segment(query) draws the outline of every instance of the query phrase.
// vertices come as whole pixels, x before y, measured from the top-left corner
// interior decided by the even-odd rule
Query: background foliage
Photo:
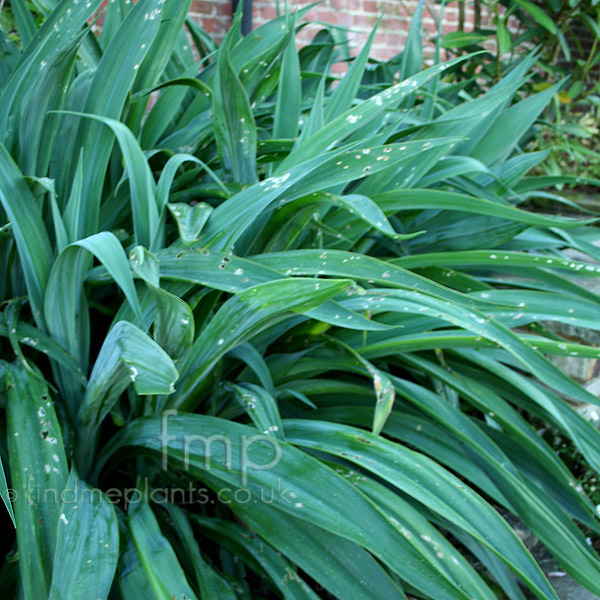
[[[457,31],[444,36],[442,44],[452,55],[485,48],[491,52],[475,56],[455,69],[453,77],[464,84],[470,93],[477,92],[491,81],[497,80],[511,68],[515,58],[535,48],[538,52],[535,66],[526,89],[530,92],[548,88],[552,83],[564,81],[563,88],[553,99],[533,136],[531,149],[549,149],[549,155],[538,171],[559,176],[564,171],[574,172],[584,176],[597,176],[600,168],[600,149],[598,145],[598,122],[600,106],[600,3],[596,0],[579,0],[540,2],[525,0],[474,0],[475,23],[472,31],[465,31],[464,18]],[[492,15],[491,22],[485,23],[481,14]],[[460,4],[464,13],[465,1]]]

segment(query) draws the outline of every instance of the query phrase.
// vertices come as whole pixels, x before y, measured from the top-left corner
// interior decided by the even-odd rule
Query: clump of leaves
[[[596,186],[600,154],[597,142],[597,120],[600,103],[600,84],[597,79],[600,66],[600,4],[595,0],[575,0],[565,3],[552,0],[541,5],[527,0],[475,0],[475,22],[473,31],[459,30],[446,34],[439,42],[453,56],[468,52],[481,51],[452,69],[451,80],[469,94],[479,94],[482,89],[487,89],[513,67],[516,60],[525,55],[533,48],[537,48],[538,55],[529,85],[533,91],[539,91],[557,84],[555,97],[532,133],[532,147],[549,151],[548,158],[536,169],[539,174],[566,175],[577,173],[580,179],[558,184],[559,189],[566,187],[585,188],[591,178]],[[488,12],[490,23],[481,23],[481,12]]]
[[[600,276],[600,268],[562,255],[569,246],[598,259],[589,220],[529,213],[517,206],[557,180],[526,176],[547,154],[529,152],[519,144],[554,93],[553,88],[512,103],[536,57],[529,56],[486,93],[466,100],[442,80],[456,61],[423,70],[419,27],[412,27],[399,81],[379,82],[365,70],[372,37],[335,87],[327,73],[338,55],[327,29],[299,53],[293,40],[304,10],[277,18],[243,38],[239,16],[219,49],[186,17],[190,2],[163,0],[109,3],[99,39],[86,28],[100,1],[47,3],[47,21],[22,50],[3,37],[7,67],[0,82],[0,167],[2,299],[0,385],[7,428],[1,448],[17,536],[5,528],[6,559],[1,573],[5,594],[27,598],[316,598],[319,594],[356,599],[421,597],[455,599],[507,597],[520,600],[523,586],[540,599],[557,598],[542,571],[499,511],[508,511],[522,520],[573,577],[598,594],[600,563],[582,530],[600,533],[599,514],[559,455],[529,423],[533,417],[549,422],[576,446],[592,470],[600,466],[599,433],[569,402],[599,403],[545,358],[552,353],[597,358],[599,349],[564,340],[535,324],[553,320],[599,330],[598,297],[572,279]]]

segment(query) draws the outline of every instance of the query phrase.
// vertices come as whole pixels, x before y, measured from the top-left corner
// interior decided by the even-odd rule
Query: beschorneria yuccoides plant
[[[577,282],[600,275],[593,220],[536,214],[518,207],[559,180],[526,176],[546,156],[519,145],[557,88],[519,100],[517,94],[536,58],[528,55],[486,92],[471,99],[445,80],[461,59],[423,69],[420,3],[402,58],[384,63],[368,62],[372,35],[340,81],[328,73],[339,57],[339,33],[326,27],[301,51],[293,41],[306,8],[281,16],[242,38],[239,17],[219,48],[187,16],[190,0],[145,0],[108,3],[98,38],[86,28],[101,2],[33,2],[46,19],[38,30],[24,1],[12,1],[20,41],[0,31],[0,260],[1,264],[0,385],[7,423],[2,450],[5,502],[17,529],[5,528],[2,580],[6,594],[28,600],[96,598],[301,598],[382,599],[412,596],[445,599],[523,598],[520,584],[541,600],[557,597],[539,566],[504,518],[509,513],[522,520],[568,573],[598,594],[600,561],[587,540],[598,540],[598,511],[557,453],[535,427],[541,421],[570,440],[590,469],[600,465],[599,431],[576,411],[574,402],[597,406],[598,400],[549,362],[548,355],[598,359],[598,349],[563,338],[542,324],[551,321],[598,330],[598,296]],[[570,246],[590,256],[589,262],[572,261],[563,251]]]

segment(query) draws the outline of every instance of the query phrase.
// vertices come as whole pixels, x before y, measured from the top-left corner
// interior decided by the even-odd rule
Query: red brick
[[[191,6],[191,12],[198,14],[211,15],[215,7],[215,3],[214,2],[194,0]]]
[[[403,28],[402,20],[397,17],[386,17],[382,22],[382,27],[389,31],[404,29]]]
[[[262,6],[260,10],[260,15],[263,20],[269,20],[273,19],[277,17],[277,12],[275,7],[273,6]]]
[[[449,23],[443,22],[442,25],[442,32],[444,35],[457,31],[458,29],[456,24]]]
[[[372,0],[364,0],[362,1],[363,11],[369,13],[378,14],[380,11],[377,2],[376,2]]]
[[[383,14],[384,19],[376,35],[372,50],[373,58],[387,59],[402,50],[411,20],[419,0],[324,0],[321,4],[304,17],[303,21],[320,21],[351,28],[349,36],[351,54],[355,55],[359,52],[378,17]],[[193,0],[190,13],[216,39],[220,41],[231,24],[231,0]],[[424,54],[431,57],[433,50],[432,40],[437,36],[437,15],[439,11],[439,4],[432,2],[433,14],[425,7],[423,16],[424,40]],[[276,17],[276,0],[253,0],[253,24],[255,28]],[[445,6],[442,34],[458,30],[459,1],[454,0]],[[309,42],[321,26],[315,25],[303,28],[297,37],[296,42],[300,47]],[[473,3],[469,0],[464,0],[466,30],[471,30],[473,26]],[[482,5],[482,27],[490,26],[492,17],[487,7]],[[311,0],[287,0],[292,10],[305,6]],[[347,71],[347,65],[340,64],[335,67],[334,72],[339,74]],[[509,22],[509,28],[512,32],[518,24],[512,16]],[[504,8],[500,6],[500,11],[504,13]]]
[[[385,44],[389,46],[398,47],[402,43],[406,36],[402,36],[399,34],[385,34],[384,36],[380,36],[380,38]]]
[[[377,22],[378,17],[375,15],[354,15],[352,18],[352,23],[355,28],[360,28],[365,29],[370,31],[374,26]]]
[[[359,0],[330,0],[329,4],[332,9],[344,11],[355,11],[359,9],[360,5]]]
[[[326,11],[320,10],[318,13],[318,19],[325,22],[337,25],[349,26],[353,24],[353,18],[349,13],[343,12]]]
[[[348,71],[348,65],[345,63],[335,63],[332,67],[332,72],[336,74],[342,74]]]
[[[217,15],[219,15],[231,17],[232,13],[232,6],[230,2],[217,2],[216,5],[217,11]]]
[[[202,27],[208,32],[210,33],[219,31],[222,27],[221,23],[217,19],[209,18],[202,18],[201,23]]]

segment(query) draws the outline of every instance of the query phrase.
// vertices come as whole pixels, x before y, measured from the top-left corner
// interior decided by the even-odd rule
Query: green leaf
[[[158,232],[159,209],[156,198],[156,185],[146,159],[137,141],[130,130],[123,124],[114,119],[89,114],[66,111],[60,111],[66,114],[87,118],[97,121],[107,126],[111,129],[119,143],[123,155],[130,186],[133,224],[136,242],[143,245],[150,247]]]
[[[390,489],[371,479],[359,476],[351,470],[339,470],[372,499],[396,522],[396,526],[403,529],[407,534],[424,541],[421,547],[450,577],[461,582],[461,586],[473,597],[492,599],[496,597],[478,573],[471,565],[427,519],[421,512],[404,499]]]
[[[101,43],[105,47],[109,44],[124,19],[133,6],[131,3],[126,2],[126,0],[116,0],[107,4],[105,14],[104,21],[102,25],[102,32],[100,38]]]
[[[209,286],[222,291],[235,292],[248,289],[257,284],[286,278],[287,272],[285,263],[281,263],[280,271],[262,265],[256,262],[225,253],[211,251],[200,247],[194,247],[187,250],[181,250],[174,248],[159,253],[161,278]],[[337,302],[332,300],[306,311],[307,316],[332,324],[353,329],[377,330],[388,329],[389,326],[368,319],[356,312],[346,309]]]
[[[240,27],[241,11],[235,18],[234,22],[218,52],[212,100],[213,122],[217,146],[225,168],[231,180],[237,183],[253,183],[257,181],[256,168],[256,147],[257,139],[256,126],[246,91],[234,69],[230,58],[232,43]]]
[[[244,342],[252,335],[256,334],[268,324],[272,324],[289,317],[291,312],[310,311],[347,288],[350,282],[343,280],[330,280],[319,282],[314,280],[297,278],[278,280],[256,285],[238,293],[227,301],[216,314],[197,339],[180,367],[180,386],[170,402],[171,407],[179,409],[188,405],[198,387],[206,378],[214,366],[227,351]]]
[[[330,147],[373,120],[382,116],[389,107],[397,105],[401,101],[438,74],[442,73],[465,59],[459,58],[443,64],[434,66],[387,89],[371,97],[357,106],[353,107],[314,132],[311,136],[303,139],[302,143],[283,161],[276,174],[282,173],[303,162],[320,154]]]
[[[347,72],[336,87],[326,103],[325,108],[324,117],[326,122],[332,121],[350,109],[358,91],[362,80],[373,41],[378,27],[382,17],[381,16],[372,29],[359,54],[352,62],[350,67]]]
[[[55,563],[49,600],[61,600],[65,598],[80,600],[91,598],[105,600],[109,594],[119,555],[119,534],[116,514],[111,502],[100,490],[92,488],[79,478],[76,471],[72,470],[65,488],[63,503],[59,519]]]
[[[437,395],[419,386],[394,378],[393,381],[399,393],[418,405],[427,414],[452,432],[454,438],[458,439],[476,455],[485,466],[486,472],[509,501],[512,508],[523,517],[528,526],[574,576],[589,587],[594,588],[600,569],[600,562],[590,553],[583,534],[578,530],[563,511],[550,500],[532,490],[503,453],[464,416]],[[393,427],[390,423],[389,433],[394,436]]]
[[[25,0],[12,0],[11,6],[21,41],[24,48],[27,46],[36,33],[36,27],[32,15],[27,6]]]
[[[292,421],[285,420],[286,438],[298,445],[344,457],[370,471],[422,502],[431,509],[457,525],[494,552],[508,564],[540,598],[558,598],[538,566],[508,524],[482,499],[463,485],[460,481],[433,461],[404,447],[375,436],[362,430],[324,422]]]
[[[54,61],[55,57],[71,44],[74,37],[78,35],[100,5],[101,0],[92,0],[75,4],[70,0],[62,0],[50,14],[20,57],[18,62],[2,92],[0,104],[0,142],[7,143],[6,136],[9,125],[9,118],[12,112],[13,117],[18,118],[23,109],[22,104],[25,96],[36,87],[36,83],[46,66]]]
[[[287,269],[288,274],[297,275],[321,275],[345,277],[372,282],[392,287],[418,290],[442,298],[459,302],[471,302],[466,297],[425,278],[404,269],[396,267],[394,263],[403,265],[403,259],[388,262],[362,254],[335,250],[315,250],[308,249],[274,253],[276,252],[256,256],[252,259],[262,265],[277,269]],[[413,257],[409,257],[407,261],[411,269]],[[422,256],[417,254],[415,260]]]
[[[92,235],[98,231],[98,220],[104,180],[114,141],[112,132],[107,130],[100,118],[119,119],[137,75],[139,67],[148,52],[160,25],[162,9],[162,0],[146,0],[135,4],[121,25],[99,62],[92,79],[81,111],[96,118],[80,122],[77,139],[71,159],[73,166],[79,158],[81,148],[85,149],[82,161],[82,208],[77,212],[78,220],[75,226],[76,240]],[[143,172],[138,174],[144,185],[147,180],[147,175]],[[69,170],[63,170],[67,178]],[[145,219],[153,219],[150,213]]]
[[[430,596],[464,600],[468,597],[415,547],[412,540],[402,535],[375,505],[346,480],[320,462],[288,444],[261,436],[248,447],[247,459],[258,467],[250,469],[240,463],[242,443],[248,445],[248,438],[256,434],[255,429],[236,423],[204,415],[181,414],[169,417],[167,427],[170,438],[166,446],[168,460],[186,470],[191,477],[209,478],[211,484],[230,491],[242,484],[257,502],[279,491],[280,501],[261,505],[266,512],[281,511],[334,534],[339,535],[367,549],[412,585]],[[158,455],[161,451],[157,442],[162,419],[151,417],[133,423],[107,445],[97,467],[101,469],[106,460],[123,447],[133,446]],[[186,446],[186,436],[201,430],[205,443]],[[210,442],[213,435],[226,436],[227,444]],[[206,453],[210,454],[210,469],[206,470]],[[274,452],[280,458],[273,467]],[[515,543],[526,552],[515,537]]]
[[[511,37],[504,19],[498,19],[496,24],[497,30],[497,35],[498,51],[500,55],[503,55],[510,51],[512,46],[512,42]]]
[[[515,0],[515,3],[524,10],[540,25],[553,34],[557,34],[557,27],[553,20],[538,6],[527,0]]]
[[[126,321],[120,321],[112,329],[106,338],[93,368],[84,396],[78,411],[78,422],[81,428],[80,435],[80,458],[87,473],[95,447],[98,428],[124,390],[133,382],[137,394],[142,395],[170,394],[174,392],[178,373],[171,359],[158,344],[136,326]]]
[[[234,508],[239,517],[278,550],[291,559],[304,571],[335,596],[341,598],[350,597],[357,600],[371,600],[375,597],[382,600],[397,600],[405,598],[403,592],[393,581],[389,575],[376,561],[372,556],[357,545],[341,537],[334,535],[291,515],[275,511],[268,513],[249,509],[246,505],[239,503]]]
[[[83,288],[84,277],[89,269],[92,256],[97,257],[124,293],[137,319],[143,323],[143,318],[129,265],[123,248],[114,234],[107,232],[102,232],[68,246],[59,256],[54,264],[50,276],[45,301],[45,313],[49,331],[53,338],[57,342],[75,358],[82,369],[86,372],[89,358],[89,319],[86,299]],[[62,391],[73,415],[79,402],[81,379],[62,369],[60,378]]]
[[[479,352],[473,353],[469,350],[460,350],[462,354],[475,361],[483,368],[501,377],[505,382],[513,386],[543,409],[543,414],[569,435],[575,445],[596,470],[600,464],[599,441],[600,434],[594,425],[582,418],[564,399],[536,384],[516,371]],[[597,399],[590,394],[590,404],[597,405]]]
[[[422,18],[423,0],[419,0],[417,5],[412,14],[410,26],[402,54],[401,72],[400,79],[405,79],[418,73],[423,68],[423,31]]]
[[[390,379],[386,373],[376,367],[355,350],[346,344],[334,338],[330,339],[350,353],[357,362],[364,367],[372,378],[376,399],[372,430],[375,435],[379,435],[382,430],[389,415],[393,407],[395,396],[395,389]]]
[[[508,158],[519,141],[525,134],[553,96],[562,86],[564,82],[559,82],[546,90],[530,96],[506,109],[496,118],[491,127],[487,130],[485,135],[471,151],[470,156],[479,160],[485,164],[490,165],[502,159]]]
[[[15,517],[10,494],[3,464],[0,457],[0,494],[8,512],[12,522],[15,527],[16,527]]]
[[[186,550],[189,554],[193,564],[198,586],[202,600],[210,600],[214,598],[225,600],[237,600],[237,597],[233,591],[229,583],[208,564],[202,556],[187,516],[182,509],[171,503],[164,504],[172,520],[176,530]]]
[[[123,598],[130,600],[146,600],[149,598],[157,598],[156,592],[152,589],[151,584],[139,555],[131,538],[129,536],[126,547],[120,558],[119,567],[119,589]]]
[[[0,373],[3,377],[8,394],[7,411],[7,437],[11,470],[11,485],[15,492],[14,506],[21,578],[22,593],[26,600],[36,600],[49,597],[52,574],[56,568],[54,554],[57,543],[57,529],[61,512],[61,496],[68,477],[68,469],[60,426],[47,387],[41,380],[19,366],[0,362]]]
[[[274,387],[271,375],[268,367],[263,357],[258,351],[249,341],[232,349],[229,353],[229,357],[234,357],[246,363],[246,364],[258,378],[263,388],[272,395],[274,392]]]
[[[190,307],[182,299],[159,287],[159,265],[156,257],[143,248],[138,246],[130,252],[130,263],[135,274],[142,278],[151,292],[156,305],[156,315],[154,323],[154,337],[158,343],[171,357],[177,361],[189,350],[193,343],[195,330],[193,313]]]
[[[489,39],[489,36],[485,34],[474,32],[455,31],[444,35],[441,42],[442,47],[447,48],[462,48],[478,44]]]
[[[278,407],[275,398],[265,390],[259,386],[249,383],[232,386],[236,393],[236,397],[247,413],[259,431],[266,435],[272,435],[277,439],[284,439],[284,434]]]
[[[449,210],[472,213],[501,218],[534,226],[568,228],[591,224],[596,219],[586,220],[568,219],[524,211],[508,204],[502,204],[481,198],[434,189],[408,189],[384,192],[373,197],[373,201],[385,212],[389,214],[404,210],[419,209],[426,209]]]
[[[137,71],[137,76],[133,88],[136,91],[152,88],[160,79],[172,56],[175,46],[179,39],[183,25],[190,9],[191,0],[165,0],[159,8],[160,12],[160,26],[148,51]],[[133,105],[127,124],[137,133],[139,129],[139,125],[147,106],[149,95]],[[151,15],[147,13],[149,20]]]
[[[359,150],[334,151],[322,156],[318,156],[293,167],[290,171],[278,176],[273,176],[243,190],[218,206],[211,215],[204,233],[200,240],[204,246],[219,250],[229,250],[252,224],[256,218],[279,198],[282,203],[359,179],[371,176],[392,166],[411,159],[416,155],[440,146],[446,146],[452,143],[451,139],[432,140],[363,148]]]
[[[298,205],[307,204],[314,202],[329,204],[342,208],[352,215],[356,216],[386,236],[395,239],[409,239],[419,234],[400,234],[396,233],[378,203],[366,196],[358,194],[337,195],[329,192],[316,192],[294,202]]]
[[[381,432],[392,409],[395,397],[394,387],[388,377],[379,370],[371,368],[376,396],[376,400],[375,413],[373,421],[372,431],[376,436]]]
[[[40,209],[26,184],[17,166],[4,146],[0,143],[0,202],[10,222],[18,249],[33,315],[38,325],[44,328],[45,320],[42,310],[44,302],[44,296],[53,256],[49,238],[43,221]]]
[[[73,357],[63,348],[50,337],[45,334],[40,330],[30,324],[20,321],[16,325],[14,334],[19,343],[30,347],[46,355],[52,360],[69,370],[74,374],[78,376],[84,386],[87,384],[87,378]],[[0,321],[0,336],[9,337],[9,328],[5,323]]]
[[[274,115],[273,134],[274,139],[289,138],[296,138],[298,134],[298,127],[300,118],[302,98],[302,80],[300,74],[300,67],[294,33],[292,33],[288,44],[284,52],[278,86],[277,97]],[[295,33],[295,17],[291,29]]]
[[[318,600],[318,596],[297,573],[294,567],[278,552],[263,540],[232,523],[220,521],[218,531],[219,535],[229,539],[234,538],[236,544],[240,547],[262,567],[273,583],[285,597],[291,600]],[[194,522],[202,524],[207,522],[195,517]],[[209,520],[210,525],[214,520]]]
[[[60,122],[60,116],[51,112],[63,108],[67,98],[66,92],[72,79],[76,56],[82,40],[83,33],[80,33],[70,44],[59,53],[42,69],[34,87],[31,91],[23,100],[24,104],[20,118],[18,130],[18,159],[21,170],[28,175],[45,174],[51,161],[52,151]]]
[[[473,250],[462,252],[425,253],[413,256],[391,259],[390,262],[408,269],[416,268],[433,264],[440,266],[457,266],[488,267],[494,270],[531,268],[564,271],[573,276],[586,277],[600,277],[600,267],[593,264],[569,260],[551,255],[499,250]]]
[[[198,241],[200,233],[207,221],[213,209],[210,205],[202,202],[192,205],[184,203],[170,203],[166,205],[176,221],[182,243],[186,245],[192,244]]]
[[[152,592],[157,600],[197,600],[178,561],[175,553],[170,543],[160,530],[159,525],[149,505],[142,500],[129,504],[128,519],[130,533],[143,568],[147,581],[148,590]]]

